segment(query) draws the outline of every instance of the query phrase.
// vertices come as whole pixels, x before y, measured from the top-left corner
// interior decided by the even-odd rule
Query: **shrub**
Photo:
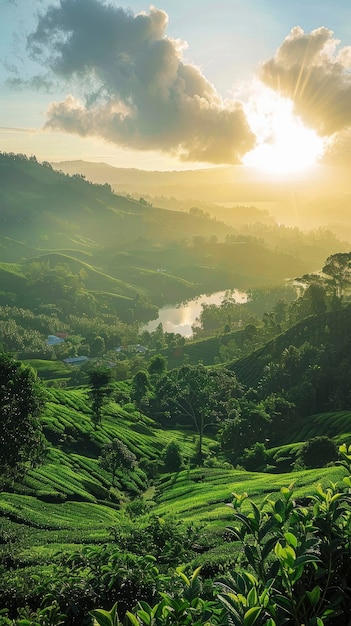
[[[258,507],[251,501],[249,509],[242,507],[248,494],[234,494],[233,506],[235,525],[230,529],[239,547],[235,570],[219,582],[223,592],[219,597],[228,614],[230,622],[236,626],[254,623],[258,626],[282,626],[286,624],[305,624],[310,626],[347,625],[351,602],[349,590],[351,581],[351,570],[350,559],[351,553],[350,538],[351,504],[350,487],[351,447],[341,446],[342,463],[349,473],[344,479],[344,488],[331,484],[326,488],[318,485],[316,494],[305,497],[301,504],[294,500],[292,487],[282,489],[279,497],[275,500],[268,498]]]
[[[183,459],[181,453],[180,446],[176,441],[172,441],[165,447],[164,458],[164,470],[168,472],[178,472],[183,466]]]
[[[318,436],[307,441],[302,447],[295,462],[299,465],[302,465],[307,468],[315,468],[324,467],[329,463],[338,459],[339,455],[337,446],[333,440],[326,436]]]
[[[266,449],[264,443],[257,442],[250,448],[246,448],[243,455],[239,458],[239,462],[245,469],[249,471],[253,471],[262,470],[262,467],[266,464],[267,454]]]

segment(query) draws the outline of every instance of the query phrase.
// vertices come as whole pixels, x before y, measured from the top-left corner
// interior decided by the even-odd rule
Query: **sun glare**
[[[299,117],[294,114],[292,101],[279,96],[263,86],[248,102],[245,108],[246,115],[251,128],[257,138],[256,148],[246,154],[243,160],[244,165],[253,167],[274,177],[293,176],[317,164],[319,158],[322,154],[324,149],[323,139],[319,137],[315,131],[305,126]]]

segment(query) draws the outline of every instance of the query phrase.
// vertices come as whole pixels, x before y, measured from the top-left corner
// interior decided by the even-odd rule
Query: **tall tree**
[[[111,385],[112,376],[111,371],[105,368],[100,367],[93,370],[89,373],[89,378],[90,394],[92,402],[93,419],[96,425],[101,423],[103,407],[107,399],[112,392]]]
[[[5,480],[20,478],[28,467],[34,466],[42,461],[45,450],[45,440],[42,434],[42,428],[39,420],[39,416],[44,406],[44,394],[36,373],[31,367],[26,366],[15,360],[8,354],[0,353],[0,476]]]
[[[351,252],[348,253],[340,253],[334,254],[328,257],[322,269],[323,274],[327,276],[332,287],[334,297],[341,302],[346,287],[350,285],[351,279]]]
[[[157,354],[150,359],[150,362],[148,366],[148,371],[150,375],[155,377],[158,381],[158,378],[159,380],[166,370],[166,367],[167,363],[166,359],[163,355]]]
[[[183,460],[179,443],[175,441],[170,441],[166,447],[164,451],[163,459],[165,471],[170,472],[177,472],[181,469],[183,464]]]
[[[337,253],[329,256],[325,262],[320,273],[306,274],[294,280],[305,286],[319,285],[323,287],[325,291],[331,293],[333,300],[333,306],[340,306],[343,297],[346,289],[351,285],[351,252],[346,253]],[[312,294],[315,301],[317,292]],[[318,295],[320,308],[320,292]]]
[[[98,459],[102,468],[108,471],[112,474],[112,484],[114,485],[117,471],[121,469],[129,471],[137,465],[136,457],[123,442],[116,438],[104,446],[101,457]]]
[[[242,389],[235,376],[231,371],[223,369],[209,369],[202,365],[186,365],[168,373],[161,379],[156,387],[156,404],[158,412],[162,416],[169,415],[176,422],[194,426],[198,434],[198,461],[201,466],[203,459],[203,439],[205,428],[212,426],[215,430],[221,421],[226,419],[233,406],[232,400],[242,395]]]
[[[148,371],[144,370],[140,370],[133,376],[132,387],[132,391],[131,396],[136,405],[140,410],[142,406],[142,402],[147,395],[151,387]]]

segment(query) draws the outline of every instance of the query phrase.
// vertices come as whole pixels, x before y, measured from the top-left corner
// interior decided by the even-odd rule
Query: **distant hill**
[[[210,236],[214,234],[222,239],[231,229],[219,222],[215,223],[201,216],[186,214],[152,207],[146,202],[138,202],[129,198],[112,193],[109,185],[94,185],[84,180],[78,175],[70,177],[53,170],[49,163],[39,164],[33,158],[29,159],[23,157],[0,154],[0,222],[2,238],[9,237],[16,239],[20,245],[43,249],[67,248],[72,247],[85,250],[92,244],[100,247],[125,248],[127,244],[140,238],[149,239],[156,243],[163,243],[181,239],[194,235]],[[7,247],[3,240],[3,247]]]
[[[217,186],[221,194],[221,186],[228,184],[230,178],[235,179],[235,174],[232,167],[217,167],[197,170],[175,171],[149,171],[132,168],[113,167],[105,163],[94,163],[81,160],[75,161],[52,162],[53,167],[71,175],[76,174],[83,174],[89,180],[100,184],[108,182],[117,191],[145,194],[161,194],[174,195],[179,198],[200,197],[205,198],[208,193],[213,196],[213,186]]]
[[[169,208],[176,208],[180,202],[180,208],[188,210],[191,206],[211,203],[218,206],[217,213],[219,218],[235,226],[233,219],[243,223],[245,212],[249,222],[259,220],[263,222],[270,219],[303,229],[314,229],[322,226],[329,228],[340,237],[351,239],[350,212],[350,182],[347,168],[332,166],[319,166],[291,178],[285,179],[269,176],[250,168],[237,166],[224,166],[195,170],[158,172],[111,166],[105,163],[94,163],[80,160],[56,162],[52,166],[68,174],[81,174],[93,182],[102,184],[108,182],[116,192],[156,198],[162,207],[169,200]],[[215,207],[210,208],[212,215]]]
[[[71,175],[55,171],[49,163],[39,164],[34,156],[0,154],[0,304],[14,303],[32,309],[41,303],[54,305],[61,309],[56,291],[48,289],[45,282],[33,291],[28,283],[28,267],[34,262],[52,269],[64,266],[84,283],[84,290],[107,312],[130,319],[130,309],[140,309],[140,321],[155,316],[155,306],[178,303],[202,293],[274,283],[315,270],[330,252],[334,252],[338,241],[306,240],[298,250],[288,231],[284,246],[278,246],[276,234],[269,243],[260,236],[260,228],[255,235],[245,235],[200,210],[186,212],[155,207],[141,196],[139,200],[113,193],[108,182],[91,183],[79,173]],[[181,187],[194,176],[198,182],[205,185],[205,179],[217,175],[219,181],[228,174],[226,167],[196,172],[161,173],[165,180],[175,179]],[[143,176],[135,169],[128,172],[135,179],[140,175],[143,184]],[[142,312],[140,296],[147,302]],[[298,238],[298,232],[291,232],[294,239]],[[156,181],[160,174],[153,173]]]
[[[115,167],[103,162],[98,163],[81,160],[51,162],[54,168],[69,174],[83,174],[87,179],[100,184],[109,183],[117,191],[156,195],[162,194],[182,199],[197,198],[204,201],[233,202],[252,202],[256,203],[286,201],[292,193],[295,194],[295,203],[314,198],[319,200],[324,196],[329,202],[333,193],[338,189],[337,204],[343,196],[347,199],[351,192],[347,168],[332,166],[319,166],[302,174],[286,179],[267,175],[252,168],[236,166],[219,166],[193,170],[175,171],[156,171],[133,168]],[[280,215],[284,215],[284,207],[280,206]],[[313,210],[314,217],[318,217]]]

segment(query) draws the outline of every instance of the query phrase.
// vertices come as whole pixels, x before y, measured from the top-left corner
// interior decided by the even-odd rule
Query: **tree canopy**
[[[115,482],[116,472],[119,470],[124,470],[129,471],[135,467],[137,463],[136,457],[123,442],[116,438],[106,445],[103,448],[102,454],[99,460],[101,467],[112,474],[112,483],[114,486]]]
[[[211,369],[201,365],[185,365],[168,373],[159,381],[155,392],[157,409],[159,418],[163,419],[167,416],[171,416],[174,421],[186,426],[190,425],[194,427],[199,436],[198,456],[200,464],[202,461],[202,441],[205,428],[211,426],[216,430],[221,421],[226,419],[232,406],[232,400],[241,396],[243,392],[241,386],[238,382],[234,373],[224,368],[220,369]]]
[[[100,424],[102,417],[102,410],[107,397],[109,396],[112,391],[111,386],[112,375],[110,370],[102,367],[98,367],[90,371],[89,375],[90,397],[91,395],[93,416],[95,424]]]
[[[30,367],[26,366],[15,360],[8,354],[0,353],[0,474],[4,480],[14,479],[22,475],[28,467],[38,464],[42,460],[45,448],[39,416],[44,406],[44,395],[35,371]]]

